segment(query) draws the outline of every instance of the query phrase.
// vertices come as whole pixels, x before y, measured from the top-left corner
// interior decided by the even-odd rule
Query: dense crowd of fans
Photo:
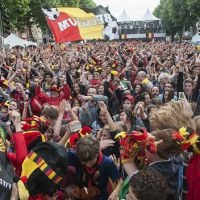
[[[106,42],[57,44],[23,49],[0,49],[0,104],[0,200],[17,199],[68,199],[115,200],[119,199],[150,200],[181,199],[198,200],[200,188],[199,182],[200,122],[200,53],[198,48],[186,43],[152,42],[147,43],[139,41]]]

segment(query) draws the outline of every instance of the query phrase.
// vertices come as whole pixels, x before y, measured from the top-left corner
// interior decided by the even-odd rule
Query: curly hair
[[[134,193],[138,200],[163,200],[167,200],[170,193],[166,180],[160,173],[152,169],[148,168],[146,169],[141,170],[130,179],[130,183],[131,191]]]
[[[172,101],[164,106],[163,106],[151,114],[150,121],[151,126],[151,130],[155,130],[172,129],[178,130],[182,127],[190,127],[194,129],[195,131],[195,125],[193,119],[192,120],[193,112],[191,106],[186,100],[181,100],[179,101]]]

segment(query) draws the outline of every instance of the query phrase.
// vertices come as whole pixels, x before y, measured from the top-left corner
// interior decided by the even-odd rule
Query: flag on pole
[[[65,42],[82,40],[93,39],[113,39],[117,38],[118,30],[118,26],[116,20],[110,13],[108,9],[102,6],[99,6],[93,9],[85,9],[65,7],[59,8],[42,9],[46,17],[49,26],[55,38],[55,42]]]

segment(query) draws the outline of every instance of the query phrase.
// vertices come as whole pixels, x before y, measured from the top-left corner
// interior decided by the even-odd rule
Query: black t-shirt
[[[0,173],[0,200],[6,200],[10,199],[12,188],[12,183],[13,185],[12,177],[6,172],[7,170],[3,167],[5,166],[1,166]]]
[[[6,152],[4,143],[0,136],[0,200],[9,200],[11,195],[13,180],[14,175],[14,171],[12,166],[8,161],[6,156]]]

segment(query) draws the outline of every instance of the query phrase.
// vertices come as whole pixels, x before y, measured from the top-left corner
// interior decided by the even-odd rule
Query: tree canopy
[[[0,0],[0,4],[1,12],[3,12],[7,14],[9,18],[10,23],[12,24],[13,28],[17,28],[18,30],[22,30],[26,27],[30,27],[33,23],[37,25],[42,29],[46,29],[47,25],[43,14],[41,8],[59,7],[63,6],[74,7],[83,7],[92,8],[96,6],[93,0],[5,0]]]
[[[15,27],[17,23],[21,24],[20,19],[30,10],[29,6],[30,0],[0,0],[0,9],[1,15],[5,15],[8,16],[9,22],[11,22],[14,27]]]
[[[198,0],[160,0],[160,4],[156,7],[154,11],[154,15],[158,17],[164,22],[166,26],[166,30],[167,34],[173,36],[177,33],[182,37],[182,35],[183,31],[190,30],[191,26],[195,32],[195,26],[196,22],[200,19],[200,11],[199,13],[200,7],[200,1]]]

